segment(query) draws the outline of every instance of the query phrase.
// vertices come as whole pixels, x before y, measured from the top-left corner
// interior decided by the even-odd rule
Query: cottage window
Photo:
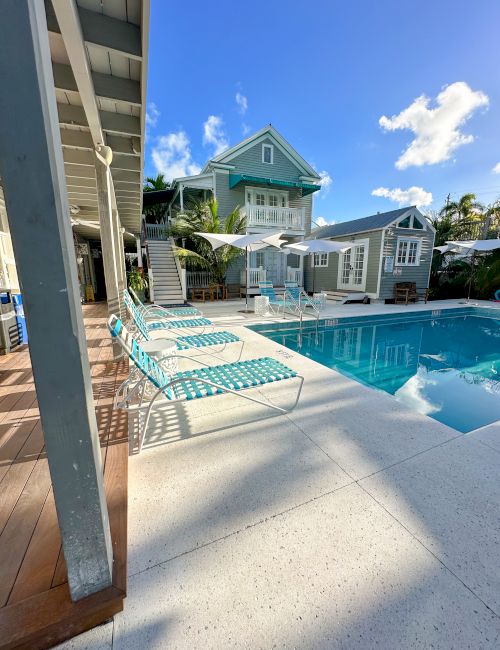
[[[278,205],[278,196],[274,194],[269,194],[269,205],[272,207],[277,207]]]
[[[268,164],[273,164],[273,151],[274,147],[271,145],[267,144],[263,144],[262,149],[262,162]]]
[[[312,264],[315,267],[327,267],[328,265],[328,253],[314,253],[313,257]]]
[[[256,193],[256,205],[260,206],[264,206],[265,204],[265,194],[263,193]]]
[[[397,224],[398,228],[423,230],[425,227],[423,223],[414,215],[409,215],[406,217]]]
[[[257,252],[256,255],[256,264],[257,268],[263,267],[265,266],[264,261],[264,253],[262,252]]]
[[[403,238],[398,238],[396,260],[396,264],[400,266],[418,266],[420,262],[420,244],[421,240],[417,239]]]

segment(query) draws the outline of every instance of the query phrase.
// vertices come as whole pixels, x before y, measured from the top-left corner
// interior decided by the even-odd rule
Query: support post
[[[138,268],[141,269],[143,268],[142,251],[141,242],[140,237],[136,237],[136,244],[138,263]]]
[[[0,95],[0,169],[18,272],[22,287],[29,339],[29,346],[37,397],[67,570],[71,598],[77,600],[110,586],[112,581],[112,548],[106,501],[103,486],[103,473],[77,275],[71,227],[44,4],[41,0],[3,0],[0,26],[2,91]]]
[[[96,178],[102,253],[108,309],[108,315],[115,314],[120,317],[122,316],[120,289],[121,277],[119,252],[116,231],[116,220],[113,214],[111,188],[111,179],[109,167],[96,155]],[[116,359],[122,353],[118,344],[113,341],[113,351]]]
[[[184,206],[183,195],[184,187],[182,183],[180,186],[180,211],[182,214],[184,210]]]

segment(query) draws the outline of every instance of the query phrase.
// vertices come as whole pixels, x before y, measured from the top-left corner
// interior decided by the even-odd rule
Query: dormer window
[[[273,164],[273,152],[274,148],[273,145],[267,144],[263,144],[262,147],[262,162],[268,164]]]
[[[409,215],[406,217],[397,224],[397,228],[412,229],[416,229],[421,230],[426,229],[424,225],[416,215]]]

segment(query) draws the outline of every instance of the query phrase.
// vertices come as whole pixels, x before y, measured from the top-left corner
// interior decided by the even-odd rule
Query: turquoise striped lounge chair
[[[139,308],[134,302],[129,292],[124,290],[123,295],[123,299],[126,309],[130,316],[136,328],[144,335],[145,332],[149,333],[160,330],[162,331],[184,329],[195,329],[194,334],[199,334],[198,328],[203,328],[202,333],[207,326],[213,326],[213,322],[206,318],[189,318],[179,319],[165,318],[155,321],[147,320]]]
[[[304,290],[299,288],[297,282],[284,282],[285,290],[285,295],[289,295],[291,299],[295,300],[299,304],[300,308],[310,307],[319,314],[321,307],[321,301],[315,300],[308,295]]]
[[[145,305],[139,298],[133,289],[129,288],[124,290],[124,293],[127,292],[138,308],[146,319],[171,318],[181,318],[188,317],[203,316],[202,312],[195,307],[190,306],[176,307],[163,307],[157,304]]]
[[[172,359],[172,355],[168,355],[164,359],[154,360],[142,349],[140,344],[127,330],[119,318],[113,315],[109,318],[108,326],[114,340],[118,341],[134,365],[130,377],[119,388],[115,397],[115,407],[133,409],[132,399],[137,399],[138,403],[135,408],[139,409],[143,407],[144,396],[147,388],[153,391],[147,407],[146,415],[140,436],[139,451],[141,451],[152,410],[159,397],[168,402],[189,401],[213,396],[224,393],[229,393],[268,407],[284,415],[295,407],[299,400],[304,380],[302,376],[275,359],[268,357],[211,366],[198,359],[190,359],[203,366],[192,370],[173,372],[169,371],[168,361]],[[264,400],[242,393],[246,390],[269,383],[297,378],[299,383],[296,399],[290,408],[285,408]]]
[[[288,299],[285,297],[278,297],[275,292],[272,282],[259,282],[258,285],[261,295],[269,299],[269,306],[271,313],[279,315],[280,309],[283,314],[286,309],[293,312],[298,312],[298,305],[294,300]]]
[[[161,330],[161,339],[166,338],[175,342],[178,350],[198,350],[219,360],[226,361],[218,355],[225,350],[226,345],[239,342],[240,344],[238,359],[241,357],[244,343],[239,337],[232,333],[224,330],[208,332],[195,332],[188,334],[180,334],[174,330],[178,328],[169,328],[164,325],[172,323],[176,324],[180,321],[157,321],[162,327],[155,327],[155,323],[145,319],[143,314],[133,302],[130,297],[124,294],[124,302],[134,327],[135,332],[139,338],[146,340],[151,340],[151,332]],[[189,323],[193,321],[185,319],[180,323]],[[204,348],[217,348],[217,350],[207,350]],[[182,330],[182,325],[178,327]],[[208,319],[204,319],[209,323]]]

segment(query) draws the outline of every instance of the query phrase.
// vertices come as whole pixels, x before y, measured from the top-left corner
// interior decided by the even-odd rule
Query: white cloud
[[[154,146],[152,149],[152,156],[153,162],[158,173],[163,173],[167,180],[185,176],[198,174],[201,169],[192,159],[189,139],[184,131],[180,130],[157,138]]]
[[[493,167],[492,172],[496,174],[500,174],[500,162]]]
[[[242,134],[245,136],[250,132],[251,128],[250,126],[245,123],[242,123]]]
[[[229,145],[226,134],[223,127],[224,123],[220,116],[210,115],[204,123],[203,126],[203,145],[214,145],[214,150],[213,155],[216,156],[226,149],[227,149]]]
[[[321,179],[321,191],[322,196],[326,196],[328,193],[333,182],[333,180],[327,171],[323,170],[324,171],[318,172]]]
[[[159,116],[160,116],[160,112],[154,102],[150,102],[147,107],[145,122],[147,127],[155,127],[157,124]]]
[[[248,101],[246,96],[239,92],[237,92],[235,96],[235,100],[238,107],[238,111],[241,115],[245,115],[246,112],[248,108]]]
[[[396,168],[403,169],[413,166],[432,165],[448,160],[453,152],[460,146],[470,143],[474,140],[474,136],[462,134],[460,127],[469,119],[477,108],[488,105],[489,99],[482,91],[474,91],[464,82],[455,82],[444,88],[437,96],[434,108],[429,108],[430,98],[422,95],[400,113],[391,117],[382,116],[379,121],[380,126],[387,131],[392,131],[400,129],[407,129],[412,131],[416,136],[396,162]]]
[[[320,227],[328,225],[332,225],[336,222],[332,221],[327,221],[324,217],[320,216],[319,217],[315,217],[313,220],[314,225],[318,227]]]
[[[422,187],[412,186],[405,190],[398,188],[390,190],[389,188],[381,187],[373,190],[371,194],[374,196],[387,198],[392,201],[397,202],[400,206],[405,205],[427,206],[431,204],[433,199],[432,193],[425,191]]]

